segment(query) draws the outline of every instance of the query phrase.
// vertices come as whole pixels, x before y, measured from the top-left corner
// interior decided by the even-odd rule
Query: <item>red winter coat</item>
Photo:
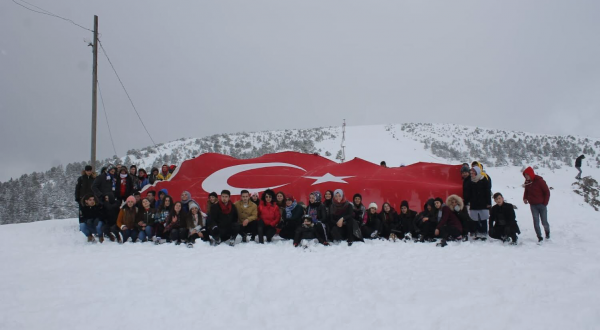
[[[523,173],[529,175],[532,181],[525,181],[525,189],[523,199],[528,201],[529,204],[534,205],[542,204],[547,206],[549,201],[550,195],[550,191],[545,181],[541,176],[537,176],[532,168],[528,167]]]
[[[456,228],[461,232],[462,232],[462,225],[460,221],[456,215],[452,211],[448,206],[444,205],[441,209],[442,213],[442,216],[437,227],[438,230],[445,226],[455,227]]]
[[[265,205],[265,202],[261,202],[258,207],[258,218],[263,220],[265,225],[273,227],[277,226],[280,220],[281,216],[279,207],[275,204],[269,203]]]

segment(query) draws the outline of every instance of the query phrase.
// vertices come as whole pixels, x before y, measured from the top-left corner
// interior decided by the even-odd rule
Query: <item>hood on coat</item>
[[[529,176],[532,182],[534,180],[536,176],[534,171],[532,167],[527,167],[523,172],[523,176],[525,176],[525,174],[529,175]]]
[[[450,205],[451,200],[455,200],[459,206],[461,211],[463,210],[464,206],[464,202],[462,198],[459,196],[454,194],[449,196],[448,196],[446,200],[446,205]]]

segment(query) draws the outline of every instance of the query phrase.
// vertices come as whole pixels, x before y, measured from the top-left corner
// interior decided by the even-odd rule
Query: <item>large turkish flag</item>
[[[176,170],[169,181],[162,181],[146,187],[143,191],[166,189],[176,202],[183,191],[189,191],[204,211],[209,193],[213,191],[220,195],[221,190],[230,190],[234,201],[238,200],[241,190],[245,189],[252,193],[272,189],[276,192],[280,191],[291,194],[299,201],[307,203],[309,194],[314,191],[320,191],[323,196],[326,190],[343,189],[346,199],[351,201],[354,194],[361,193],[365,207],[372,202],[377,203],[380,211],[383,202],[389,202],[398,211],[401,200],[407,200],[412,210],[421,210],[427,199],[438,197],[444,199],[451,194],[462,195],[462,182],[459,165],[449,165],[430,163],[418,163],[404,167],[392,168],[385,168],[358,158],[340,164],[317,155],[294,152],[282,152],[251,159],[238,159],[225,155],[213,153],[207,153],[183,162]]]

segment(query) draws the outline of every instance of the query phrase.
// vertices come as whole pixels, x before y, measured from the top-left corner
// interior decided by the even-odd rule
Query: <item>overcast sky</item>
[[[260,1],[52,0],[27,1],[92,29],[94,13],[99,16],[101,39],[156,143],[222,133],[340,125],[344,117],[350,125],[414,122],[441,122],[554,134],[577,134],[599,137],[600,83],[600,1],[505,0],[499,1],[321,1]],[[30,12],[7,0],[0,2],[0,154],[3,162],[0,181],[35,171],[44,171],[55,165],[89,159],[91,115],[92,54],[83,39],[92,40],[92,34],[62,20]],[[151,144],[103,54],[99,55],[99,78],[118,155]],[[98,126],[98,159],[109,157],[114,153],[99,99]]]

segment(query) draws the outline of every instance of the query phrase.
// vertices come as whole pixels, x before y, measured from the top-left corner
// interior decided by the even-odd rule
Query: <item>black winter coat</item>
[[[223,213],[220,206],[220,203],[216,203],[211,206],[210,215],[208,222],[208,227],[211,228],[215,226],[222,228],[230,228],[233,224],[238,222],[238,213],[236,208],[232,203],[231,208],[231,211],[227,214]]]
[[[102,204],[105,211],[105,217],[106,225],[110,227],[111,226],[116,225],[117,220],[120,210],[120,205],[121,203],[117,201],[113,198],[112,201],[104,201]]]
[[[585,158],[584,155],[582,155],[576,158],[575,167],[581,167],[582,165],[582,160]]]
[[[147,210],[142,207],[138,207],[139,212],[137,214],[137,218],[138,216],[137,222],[143,221],[142,222],[146,223],[146,225],[152,227],[154,224],[156,216],[156,211],[153,207]],[[136,222],[136,226],[139,231],[141,228]]]
[[[112,195],[113,197],[115,193],[113,190],[113,178],[107,173],[102,173],[95,179],[92,185],[92,190],[94,194],[98,199],[103,200],[103,197],[107,195]]]
[[[329,220],[328,222],[330,226],[336,226],[338,221],[342,218],[344,219],[344,222],[353,219],[354,215],[352,203],[346,201],[341,208],[337,209],[335,201],[329,208]]]
[[[469,201],[471,210],[480,210],[487,209],[488,205],[491,205],[491,190],[490,183],[487,179],[483,178],[476,182],[471,182],[469,188]]]
[[[403,232],[405,233],[414,232],[415,230],[414,223],[417,216],[417,212],[409,209],[405,215],[401,211],[398,215],[398,221],[400,225]]]
[[[87,222],[84,220],[95,219],[99,219],[104,220],[105,216],[104,208],[100,205],[99,204],[95,204],[95,205],[91,207],[86,205],[81,208],[82,215],[79,220],[80,224],[81,223]]]
[[[75,201],[80,202],[83,197],[89,194],[93,194],[92,187],[96,177],[93,174],[88,176],[84,174],[79,177],[77,181],[77,184],[75,190]]]
[[[124,195],[121,195],[121,191],[120,187],[121,183],[121,178],[117,177],[116,181],[117,180],[115,188],[115,198],[121,199],[125,199],[133,194],[134,190],[134,187],[133,180],[130,174],[125,179],[126,182],[125,185],[126,186]]]
[[[315,209],[317,216],[317,220],[323,223],[325,223],[327,219],[328,211],[327,213],[327,208],[321,203],[316,202],[313,206],[313,204],[309,204],[307,208],[307,214],[310,214],[311,210]]]

